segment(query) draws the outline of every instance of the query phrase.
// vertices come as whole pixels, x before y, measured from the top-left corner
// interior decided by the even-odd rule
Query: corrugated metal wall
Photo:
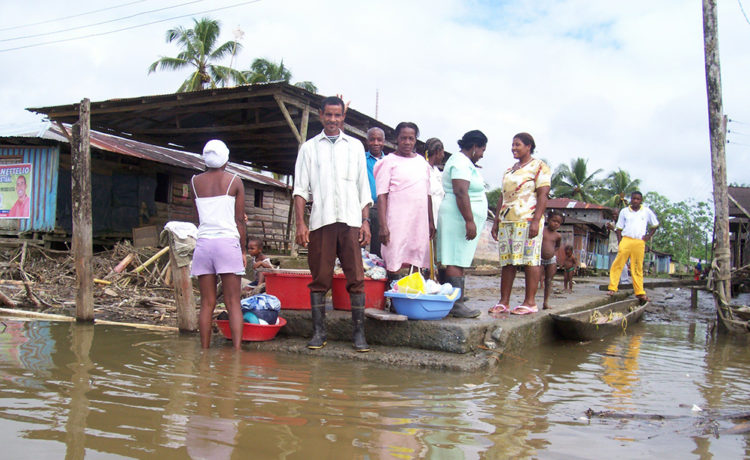
[[[1,219],[10,222],[20,222],[18,230],[22,232],[29,231],[52,231],[55,227],[58,181],[59,159],[59,146],[0,146],[0,157],[15,156],[22,157],[21,163],[29,163],[33,164],[31,199],[30,219]]]

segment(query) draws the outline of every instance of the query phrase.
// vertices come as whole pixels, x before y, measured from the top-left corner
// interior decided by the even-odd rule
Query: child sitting
[[[557,270],[557,266],[556,253],[561,244],[562,237],[557,231],[564,222],[564,217],[559,211],[551,211],[546,221],[546,224],[543,230],[543,236],[541,252],[541,264],[543,272],[544,288],[544,296],[543,309],[549,309],[548,301],[551,289],[553,278]]]
[[[573,291],[572,287],[573,285],[573,277],[578,267],[578,262],[573,252],[573,248],[570,244],[565,247],[565,259],[562,264],[564,271],[564,290],[570,293],[574,292]]]
[[[250,288],[261,293],[265,283],[264,278],[264,272],[257,270],[266,268],[271,269],[275,268],[271,262],[270,258],[266,255],[262,253],[262,247],[263,245],[261,240],[254,238],[248,239],[248,253],[251,257],[251,262],[254,272],[255,279],[250,284]]]

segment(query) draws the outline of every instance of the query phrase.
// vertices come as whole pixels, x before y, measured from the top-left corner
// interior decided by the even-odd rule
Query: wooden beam
[[[300,130],[299,132],[301,140],[300,144],[304,142],[307,138],[307,134],[309,122],[310,109],[306,108],[303,111],[302,117],[300,125]]]
[[[136,110],[147,112],[152,110],[194,105],[209,105],[218,101],[255,98],[272,96],[278,93],[278,90],[254,91],[249,90],[220,95],[215,93],[207,96],[189,97],[189,93],[180,93],[175,96],[169,95],[164,98],[176,97],[172,100],[164,100],[151,97],[141,98],[140,102],[132,100],[106,101],[95,103],[91,114],[99,115],[129,112]],[[74,106],[60,107],[59,112],[53,109],[48,112],[41,111],[45,108],[31,108],[28,110],[38,113],[44,113],[51,119],[58,119],[76,117],[78,113]]]
[[[149,134],[172,135],[197,134],[202,134],[218,132],[239,132],[249,130],[264,129],[288,126],[286,121],[273,121],[271,122],[221,126],[213,126],[190,128],[133,128],[128,130],[134,134]]]
[[[66,128],[63,123],[59,122],[60,121],[55,121],[55,124],[62,133],[67,139],[69,144],[73,145],[73,140],[71,134]]]
[[[92,260],[93,256],[92,239],[91,159],[90,150],[90,99],[83,99],[80,104],[78,121],[73,127],[73,141],[71,145],[72,181],[72,245],[76,277],[76,321],[94,322],[93,284],[93,271]]]
[[[284,103],[279,96],[274,95],[274,97],[284,117],[290,128],[297,140],[300,144],[305,141],[301,137],[299,132],[291,116]]]

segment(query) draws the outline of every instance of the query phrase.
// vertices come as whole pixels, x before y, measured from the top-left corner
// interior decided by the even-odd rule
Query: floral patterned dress
[[[538,236],[528,239],[528,229],[536,208],[537,201],[536,190],[541,187],[550,186],[551,172],[548,166],[542,160],[534,159],[525,165],[514,171],[512,167],[505,171],[502,184],[503,203],[499,212],[498,241],[500,262],[501,266],[510,265],[529,265],[536,266],[540,264],[544,216],[540,219]]]

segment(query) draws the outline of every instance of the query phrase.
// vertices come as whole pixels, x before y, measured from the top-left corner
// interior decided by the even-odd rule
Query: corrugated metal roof
[[[90,134],[90,147],[105,151],[184,168],[202,171],[206,169],[201,156],[195,153],[166,148],[92,130]],[[286,183],[253,171],[250,167],[230,162],[225,170],[231,173],[236,174],[245,180],[260,184],[282,188],[290,188]],[[68,139],[59,126],[46,122],[42,128],[29,130],[25,133],[21,133],[10,137],[17,138],[39,138],[68,143]],[[70,134],[71,125],[64,124],[64,129]]]
[[[547,203],[547,208],[560,209],[592,209],[611,210],[612,208],[595,204],[578,201],[567,198],[550,198]]]

